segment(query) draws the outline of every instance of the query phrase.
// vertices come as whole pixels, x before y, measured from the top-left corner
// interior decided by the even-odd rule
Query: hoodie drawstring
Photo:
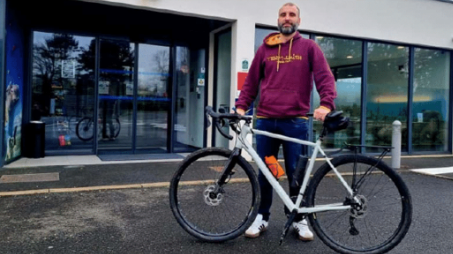
[[[292,43],[293,39],[292,37],[290,41],[289,54],[290,59],[291,57]]]
[[[280,55],[281,48],[281,44],[279,44],[278,56],[277,63],[277,72],[279,71]],[[291,60],[291,56],[292,44],[293,38],[291,38],[290,43],[288,56]]]

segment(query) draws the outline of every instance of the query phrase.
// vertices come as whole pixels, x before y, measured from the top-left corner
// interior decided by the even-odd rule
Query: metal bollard
[[[392,168],[397,169],[401,168],[400,167],[401,155],[401,122],[397,120],[395,120],[392,125],[392,146],[393,148],[391,154],[392,158],[391,159],[391,164]]]

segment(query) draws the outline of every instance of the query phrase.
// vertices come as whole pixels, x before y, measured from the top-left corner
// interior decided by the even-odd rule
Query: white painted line
[[[453,167],[442,167],[440,168],[431,168],[415,169],[411,169],[410,171],[422,173],[435,175],[440,174],[444,174],[453,173]]]

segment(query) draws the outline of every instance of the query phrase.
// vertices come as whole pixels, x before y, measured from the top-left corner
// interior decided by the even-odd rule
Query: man
[[[257,110],[256,128],[262,130],[307,140],[308,120],[306,115],[310,110],[310,97],[313,86],[313,77],[321,99],[320,105],[314,112],[315,120],[324,121],[325,116],[335,107],[334,102],[336,95],[335,81],[327,62],[320,48],[314,41],[302,38],[297,30],[301,20],[299,8],[294,3],[286,3],[279,9],[278,26],[280,33],[272,33],[265,38],[264,42],[258,50],[253,61],[236,105],[237,113],[243,115],[257,96],[258,90],[260,90],[260,99]],[[282,144],[288,182],[292,183],[293,173],[302,150],[302,145],[291,142],[282,141],[261,135],[256,135],[257,153],[264,161],[264,157],[273,155],[277,158],[280,144]],[[253,238],[259,236],[261,232],[267,230],[272,200],[272,187],[260,171],[259,180],[261,191],[261,203],[258,216],[250,228],[246,231],[245,236]],[[298,233],[299,239],[306,241],[313,240],[313,233],[309,230],[307,221],[298,216],[292,226]],[[290,188],[290,196],[297,196],[299,189]]]

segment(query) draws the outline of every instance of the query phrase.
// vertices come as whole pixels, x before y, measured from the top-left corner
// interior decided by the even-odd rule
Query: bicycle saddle
[[[332,132],[342,130],[347,128],[349,124],[349,118],[347,117],[343,117],[342,115],[343,111],[333,111],[326,115],[323,126],[330,132]]]

